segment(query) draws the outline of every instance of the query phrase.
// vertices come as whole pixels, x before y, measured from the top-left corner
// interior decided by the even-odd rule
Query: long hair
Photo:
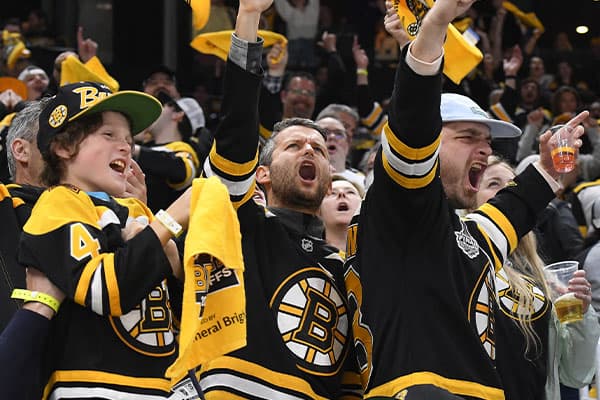
[[[537,252],[537,242],[534,233],[531,231],[520,239],[516,248],[504,266],[509,282],[518,299],[517,320],[518,327],[523,334],[526,342],[525,355],[527,357],[530,350],[539,351],[540,339],[532,327],[531,318],[534,307],[534,295],[530,288],[532,281],[543,293],[546,298],[549,299],[549,292],[543,272],[544,264]],[[494,165],[501,165],[508,169],[514,173],[514,169],[507,162],[496,156],[490,156],[488,159],[488,168]]]

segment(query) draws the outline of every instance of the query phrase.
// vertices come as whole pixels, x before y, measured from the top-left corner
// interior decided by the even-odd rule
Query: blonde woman
[[[560,400],[559,382],[571,387],[582,387],[590,383],[595,371],[595,350],[600,334],[600,328],[596,314],[590,304],[591,300],[590,285],[583,270],[577,271],[569,286],[569,291],[574,292],[576,297],[583,301],[584,317],[582,321],[569,324],[560,324],[550,302],[543,272],[543,263],[536,251],[535,235],[531,232],[523,237],[503,268],[496,272],[496,287],[500,312],[496,321],[497,345],[497,366],[508,396],[512,393],[518,398],[544,398],[548,400]],[[495,156],[490,156],[477,197],[478,207],[486,202],[504,187],[514,184],[515,172],[508,164]]]

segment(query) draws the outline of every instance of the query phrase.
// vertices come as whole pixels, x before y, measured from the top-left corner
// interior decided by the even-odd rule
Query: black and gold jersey
[[[20,302],[10,298],[13,288],[25,288],[25,269],[17,263],[17,250],[21,229],[29,217],[35,203],[44,189],[27,185],[10,184],[0,186],[0,206],[2,210],[3,229],[0,235],[0,295],[2,299],[0,307],[0,331],[2,331],[12,316],[20,307]]]
[[[31,214],[33,207],[45,189],[45,188],[30,185],[12,184],[5,185],[13,200],[15,211],[17,215],[19,226],[23,227]]]
[[[504,267],[496,271],[496,284],[499,310],[496,320],[496,367],[501,377],[506,400],[531,399],[544,399],[547,374],[548,344],[549,326],[553,306],[533,280],[525,278],[527,283],[527,289],[530,293],[532,301],[529,310],[520,309],[518,297]],[[530,324],[536,336],[534,342],[530,342],[528,349],[524,334],[519,325],[519,314]]]
[[[356,371],[343,277],[343,263],[336,249],[327,245],[321,238],[322,226],[317,217],[283,209],[264,210],[251,200],[255,187],[254,172],[257,164],[258,122],[256,104],[261,78],[228,61],[225,78],[224,118],[215,136],[215,143],[204,165],[204,175],[218,176],[228,188],[231,200],[236,208],[241,228],[246,300],[247,346],[201,366],[200,382],[207,399],[242,398],[282,398],[315,399],[360,398],[360,386]]]
[[[534,225],[535,211],[542,210],[554,195],[543,177],[532,167],[489,203],[461,219],[448,203],[439,174],[441,75],[419,76],[402,60],[398,68],[387,124],[381,137],[382,147],[375,160],[374,181],[348,231],[346,273],[346,285],[351,306],[355,311],[353,317],[354,337],[365,397],[394,396],[413,385],[432,384],[467,399],[501,400],[505,398],[500,377],[495,367],[498,311],[495,274],[519,240]]]
[[[126,243],[120,233],[131,219],[145,225],[152,221],[153,215],[146,206],[134,199],[114,199],[103,193],[88,194],[73,187],[56,186],[44,192],[34,207],[31,216],[25,225],[19,248],[19,261],[22,265],[35,267],[45,273],[67,296],[55,319],[43,368],[47,379],[44,397],[56,399],[67,398],[136,398],[153,399],[166,398],[170,390],[170,382],[163,378],[165,370],[175,358],[176,351],[166,279],[172,272],[160,242],[150,227],[146,227]]]
[[[0,183],[0,218],[2,221],[2,229],[0,229],[0,295],[2,298],[0,302],[0,332],[4,329],[14,314],[19,308],[20,304],[15,300],[10,298],[13,288],[24,288],[25,280],[25,271],[17,262],[17,256],[16,252],[20,232],[20,228],[14,208],[15,201],[11,196],[5,185]]]
[[[167,209],[170,204],[176,200],[198,175],[199,159],[196,151],[191,143],[179,141],[163,144],[147,143],[141,146],[140,153],[137,161],[146,175],[148,206],[154,212],[163,209]]]

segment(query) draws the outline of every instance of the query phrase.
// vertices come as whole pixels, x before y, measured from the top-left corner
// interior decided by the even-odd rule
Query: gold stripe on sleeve
[[[508,254],[514,251],[518,243],[518,238],[515,230],[513,226],[508,219],[500,210],[488,203],[486,203],[478,209],[489,217],[500,229],[507,239],[509,243],[510,248]]]
[[[440,136],[432,143],[430,145],[420,148],[413,148],[408,146],[402,142],[396,137],[387,122],[384,127],[384,131],[388,142],[393,149],[407,159],[415,161],[420,161],[428,158],[432,156],[440,145]]]

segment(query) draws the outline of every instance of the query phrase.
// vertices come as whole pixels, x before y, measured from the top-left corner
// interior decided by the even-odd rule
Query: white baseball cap
[[[188,97],[183,97],[175,101],[178,106],[182,110],[189,121],[192,131],[192,136],[198,128],[205,126],[205,117],[202,109],[196,100],[192,98]]]
[[[489,127],[492,138],[510,138],[520,136],[522,132],[518,127],[510,123],[492,118],[471,99],[465,96],[453,93],[443,93],[441,97],[441,107],[440,105],[442,123],[458,121],[483,123]]]

